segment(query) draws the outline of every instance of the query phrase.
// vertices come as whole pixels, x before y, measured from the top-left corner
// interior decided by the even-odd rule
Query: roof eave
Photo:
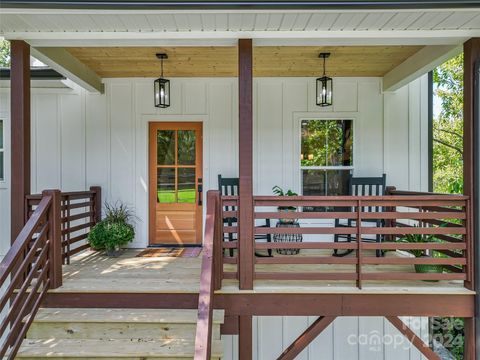
[[[341,0],[322,1],[318,0],[303,0],[299,1],[287,0],[279,0],[275,1],[267,0],[213,0],[207,1],[199,0],[179,1],[143,0],[139,1],[129,0],[45,0],[5,0],[0,3],[0,8],[21,8],[44,9],[82,9],[115,10],[140,10],[144,9],[173,10],[218,10],[227,9],[231,10],[286,9],[348,10],[361,9],[424,9],[457,8],[480,8],[480,0],[463,0],[454,2],[443,0],[372,0],[368,1],[354,0],[347,1]]]

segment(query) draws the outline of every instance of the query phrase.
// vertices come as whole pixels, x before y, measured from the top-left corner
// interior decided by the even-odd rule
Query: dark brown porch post
[[[464,194],[470,196],[472,205],[470,219],[472,224],[471,229],[471,240],[474,244],[469,248],[473,251],[470,259],[473,259],[473,263],[474,269],[470,273],[472,277],[465,285],[475,291],[475,286],[479,260],[478,251],[478,236],[479,232],[476,212],[478,211],[478,191],[477,187],[479,183],[479,164],[480,158],[478,157],[479,145],[479,129],[478,119],[475,115],[475,106],[479,106],[478,101],[479,94],[475,94],[475,63],[480,60],[480,38],[474,38],[467,41],[464,45],[464,153],[463,157],[464,165]],[[479,305],[478,297],[476,295],[476,318],[465,318],[465,359],[476,359],[480,358],[478,351],[478,337],[476,336],[480,331],[478,327]]]
[[[30,45],[23,41],[12,41],[11,44],[11,242],[13,242],[22,229],[24,224],[25,202],[25,196],[30,193]]]
[[[239,285],[240,289],[252,289],[254,273],[254,250],[253,246],[254,240],[253,197],[253,88],[252,53],[252,39],[240,39],[238,43],[239,91],[239,196],[238,217],[239,229],[238,259]],[[252,360],[252,316],[239,316],[239,359],[246,360]]]
[[[240,39],[238,43],[239,91],[239,210],[239,262],[238,264],[240,289],[253,289],[253,228],[254,224],[253,215],[253,121],[252,94],[253,77],[252,66],[252,39]]]

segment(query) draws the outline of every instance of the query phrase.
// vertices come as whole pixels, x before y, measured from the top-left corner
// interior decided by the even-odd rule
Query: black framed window
[[[344,195],[348,194],[348,177],[354,166],[353,157],[354,146],[353,145],[353,120],[349,119],[307,119],[301,121],[301,152],[300,157],[302,190],[302,194],[306,196],[329,196]]]

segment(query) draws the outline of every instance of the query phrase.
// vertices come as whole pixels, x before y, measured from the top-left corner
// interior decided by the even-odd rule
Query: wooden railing
[[[222,262],[215,259],[220,259],[222,249],[221,245],[223,233],[221,228],[222,222],[221,217],[220,196],[220,192],[210,190],[207,194],[207,210],[205,226],[205,234],[204,238],[200,285],[195,345],[194,360],[206,360],[211,358],[211,340],[212,336],[213,304],[214,290],[219,289],[221,284],[221,270]]]
[[[364,281],[381,281],[462,280],[468,285],[473,279],[472,247],[470,209],[470,199],[464,196],[423,193],[409,193],[392,190],[391,194],[384,196],[362,196],[292,197],[254,196],[254,219],[272,219],[272,228],[257,226],[253,229],[255,234],[271,234],[273,238],[282,234],[299,234],[303,236],[303,242],[261,242],[253,240],[255,251],[274,249],[301,249],[300,255],[279,255],[274,253],[273,257],[254,257],[253,279],[258,280],[308,280],[353,281],[360,289]],[[221,279],[238,279],[238,256],[230,257],[227,251],[221,258],[223,264],[236,264],[236,270],[224,271]],[[416,273],[413,266],[422,264],[443,266],[444,271],[440,273]],[[300,223],[300,227],[273,227],[278,219],[294,219]],[[238,197],[225,195],[221,200],[221,208],[238,206]],[[419,243],[410,243],[401,240],[408,234],[419,234],[429,240]],[[436,256],[415,257],[409,252],[420,249],[429,254],[435,253]],[[237,235],[238,226],[225,226],[222,233]],[[238,249],[237,241],[223,242],[223,249]],[[237,211],[223,211],[222,218],[237,218]],[[298,211],[287,213],[279,211],[277,207],[296,207]],[[339,252],[351,251],[350,255],[343,257],[333,256],[335,250]],[[335,219],[343,219],[344,226],[334,226]],[[376,251],[386,252],[385,256],[376,256]],[[333,242],[335,236],[342,236],[339,242]],[[381,242],[373,241],[377,235],[381,236]],[[352,242],[343,241],[350,235]],[[243,254],[243,256],[254,256],[254,254]]]
[[[64,264],[69,264],[71,256],[90,247],[86,241],[89,231],[95,224],[101,220],[101,187],[93,186],[87,191],[65,192],[60,193],[59,204],[61,211],[62,258],[63,257]],[[30,216],[42,197],[41,193],[33,195],[28,195],[25,200],[26,204],[25,220],[27,220]]]
[[[79,242],[87,238],[89,229],[101,219],[101,188],[93,187],[88,191],[62,193],[58,190],[46,190],[40,195],[30,195],[26,197],[25,225],[0,264],[0,321],[0,359],[14,359],[26,333],[46,293],[50,289],[59,288],[62,284],[62,265],[70,260],[70,256],[87,248],[86,244],[78,245]],[[71,244],[77,244],[72,249]]]
[[[0,311],[4,314],[0,327],[0,332],[3,336],[3,341],[0,345],[0,358],[13,359],[48,289],[61,286],[62,281],[61,272],[62,260],[61,256],[60,229],[55,219],[59,217],[60,209],[54,205],[56,193],[48,192],[43,196],[33,212],[25,226],[0,264],[0,283],[2,287],[2,295],[0,299]]]

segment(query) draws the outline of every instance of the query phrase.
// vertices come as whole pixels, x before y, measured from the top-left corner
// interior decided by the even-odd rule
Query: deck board
[[[201,263],[201,255],[193,258],[171,257],[157,257],[153,258],[135,257],[141,250],[128,249],[119,258],[108,258],[96,252],[88,250],[72,258],[71,264],[63,266],[64,276],[63,286],[51,292],[57,293],[176,293],[193,294],[198,293]],[[238,280],[224,280],[222,289],[218,293],[226,294],[239,293],[314,293],[325,294],[329,293],[362,294],[432,294],[469,295],[474,293],[463,287],[463,281],[444,281],[436,282],[414,281],[364,281],[362,290],[355,287],[355,281],[278,281],[256,280],[253,290],[238,290]],[[297,271],[310,272],[314,271],[331,272],[354,271],[354,265],[263,265],[256,264],[257,271],[279,271],[284,272]],[[401,265],[385,265],[379,266],[365,265],[361,270],[366,272],[377,271],[414,271],[412,267]],[[225,270],[230,271],[235,270],[235,265],[226,264]],[[304,252],[300,256],[311,256],[312,252]],[[393,253],[386,256],[400,256]],[[319,255],[318,250],[315,254]]]

